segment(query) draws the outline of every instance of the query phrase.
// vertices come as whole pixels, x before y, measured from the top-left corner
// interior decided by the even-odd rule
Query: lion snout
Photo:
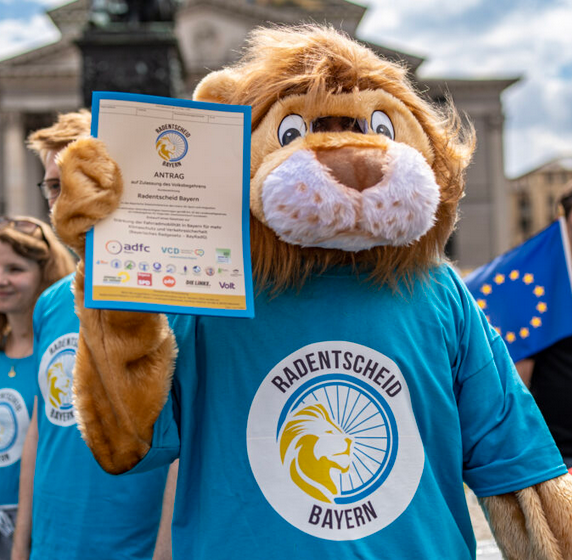
[[[315,157],[338,182],[345,186],[355,190],[361,192],[380,183],[384,177],[383,164],[385,152],[381,149],[365,148],[349,146],[331,150],[319,150],[315,151]]]

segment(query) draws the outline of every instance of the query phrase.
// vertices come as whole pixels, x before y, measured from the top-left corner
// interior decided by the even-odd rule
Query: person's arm
[[[177,458],[170,466],[165,488],[162,507],[162,513],[153,558],[153,560],[172,560],[171,526],[178,475],[179,461]]]
[[[38,442],[37,407],[37,398],[35,398],[32,416],[23,447],[21,460],[18,510],[15,530],[13,540],[13,544],[11,556],[11,560],[28,560],[30,553],[32,522],[32,513],[33,491],[37,446]]]
[[[523,359],[515,364],[518,372],[522,380],[526,387],[530,388],[531,384],[532,375],[535,363],[533,359]]]

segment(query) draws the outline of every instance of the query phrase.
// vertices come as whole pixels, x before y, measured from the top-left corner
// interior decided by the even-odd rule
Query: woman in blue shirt
[[[32,322],[34,306],[41,292],[74,269],[74,261],[67,249],[59,242],[48,225],[36,219],[27,217],[13,218],[0,217],[0,450],[0,560],[9,559],[18,501],[18,486],[20,471],[20,460],[25,436],[33,409],[35,390],[35,360],[33,356],[33,335]]]

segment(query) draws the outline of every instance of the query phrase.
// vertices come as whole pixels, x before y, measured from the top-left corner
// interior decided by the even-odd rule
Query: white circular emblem
[[[6,388],[0,390],[0,467],[10,466],[21,458],[23,444],[30,420],[27,408],[24,400],[20,393],[13,389]]]
[[[257,391],[250,410],[247,429],[248,456],[255,479],[268,502],[289,523],[308,534],[328,540],[353,540],[365,537],[389,525],[404,512],[416,492],[424,466],[424,450],[413,413],[407,384],[397,365],[386,356],[365,346],[343,341],[310,344],[285,358],[270,371]]]
[[[76,423],[72,399],[73,393],[73,373],[78,343],[78,333],[71,333],[59,337],[47,348],[42,357],[39,370],[39,384],[45,403],[45,413],[50,422],[59,426],[70,426]]]

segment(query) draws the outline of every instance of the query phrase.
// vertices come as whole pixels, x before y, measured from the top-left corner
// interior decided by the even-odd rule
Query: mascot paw
[[[105,218],[118,207],[123,189],[123,180],[118,166],[111,158],[102,142],[93,138],[83,138],[69,145],[61,154],[59,160],[62,190],[52,212],[52,220],[56,230],[62,241],[72,248],[83,259],[85,247],[85,233],[98,222]]]

